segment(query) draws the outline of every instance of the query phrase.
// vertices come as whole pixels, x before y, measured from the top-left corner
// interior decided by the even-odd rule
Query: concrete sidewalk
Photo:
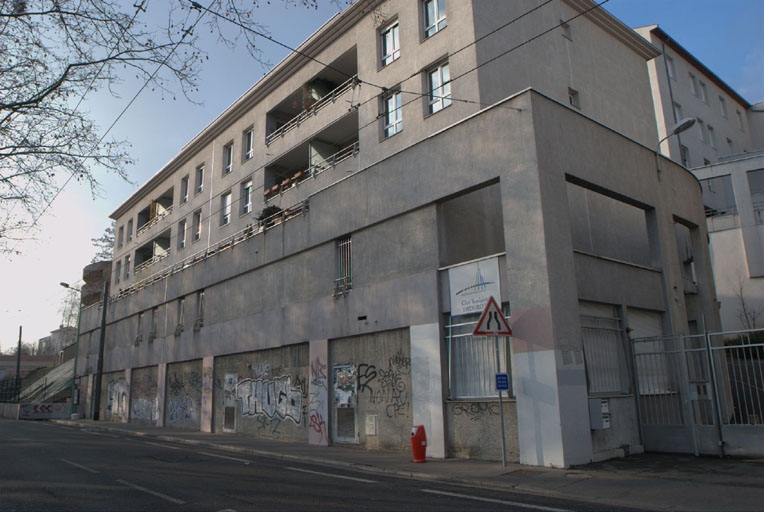
[[[52,420],[60,424],[97,429],[228,451],[247,455],[277,458],[325,466],[342,467],[359,471],[484,488],[525,492],[600,504],[656,510],[695,510],[699,511],[738,510],[764,511],[764,459],[751,460],[658,454],[645,454],[588,465],[566,470],[509,464],[504,468],[501,463],[458,459],[428,459],[427,463],[412,463],[412,455],[370,451],[343,446],[319,447],[301,443],[259,439],[241,434],[192,432],[132,424],[95,422],[88,420]]]

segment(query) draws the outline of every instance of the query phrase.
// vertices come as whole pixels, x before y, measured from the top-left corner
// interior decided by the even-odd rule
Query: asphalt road
[[[571,510],[612,510],[612,507],[602,507],[537,496],[447,485],[440,483],[388,477],[355,471],[253,456],[234,456],[230,453],[90,429],[77,428],[43,422],[24,422],[0,420],[0,510],[197,510],[220,511],[269,510],[414,510],[421,511],[466,510],[482,511],[491,510],[544,511]]]

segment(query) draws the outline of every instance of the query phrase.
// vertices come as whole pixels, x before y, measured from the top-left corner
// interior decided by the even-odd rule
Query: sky
[[[202,105],[192,104],[182,99],[172,100],[144,91],[112,129],[110,136],[129,141],[133,158],[137,163],[128,169],[132,184],[110,175],[98,175],[104,190],[95,198],[89,189],[73,182],[65,188],[42,219],[34,238],[17,246],[22,255],[10,258],[0,255],[0,347],[4,352],[16,345],[21,325],[23,342],[35,342],[59,326],[62,317],[58,311],[67,291],[58,284],[63,281],[79,286],[83,266],[90,263],[96,252],[90,240],[99,236],[110,223],[108,216],[143,183],[173,158],[184,145],[267,72],[266,68],[251,59],[244,49],[230,50],[219,45],[211,38],[204,43],[211,58],[202,73],[200,90],[196,98]],[[764,0],[610,0],[603,6],[630,27],[656,24],[752,104],[764,99]],[[294,48],[307,38],[339,9],[331,0],[319,0],[319,9],[315,10],[271,0],[262,2],[258,11],[273,37]],[[103,93],[86,99],[85,106],[105,131],[141,86],[127,81],[122,87],[118,98]],[[286,56],[288,50],[262,39],[261,46],[270,62],[277,63]]]

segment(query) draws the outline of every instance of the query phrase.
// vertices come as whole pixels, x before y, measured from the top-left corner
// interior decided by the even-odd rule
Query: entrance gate
[[[709,333],[705,335],[632,339],[633,372],[643,445],[647,451],[722,455],[760,456],[764,455],[764,381],[764,342],[764,331],[743,331],[739,332]]]

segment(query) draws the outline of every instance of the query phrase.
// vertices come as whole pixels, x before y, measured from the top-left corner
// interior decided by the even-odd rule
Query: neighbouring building
[[[654,46],[589,0],[524,1],[486,0],[359,0],[328,22],[179,151],[178,155],[113,212],[117,230],[106,323],[101,402],[93,405],[101,310],[95,305],[83,310],[78,367],[85,376],[85,414],[99,406],[102,418],[213,432],[231,431],[321,445],[346,444],[369,450],[409,451],[411,425],[425,425],[429,456],[501,460],[500,409],[494,378],[498,369],[512,376],[504,407],[509,461],[560,467],[642,451],[636,406],[644,392],[630,372],[628,337],[692,333],[702,324],[718,329],[701,189],[691,172],[653,152],[658,140],[646,63],[660,54]],[[499,340],[470,334],[489,295],[495,297],[511,320],[514,337]]]
[[[61,325],[58,329],[51,331],[50,335],[38,340],[38,344],[37,353],[40,355],[56,355],[66,347],[74,343],[77,331],[76,327]]]

